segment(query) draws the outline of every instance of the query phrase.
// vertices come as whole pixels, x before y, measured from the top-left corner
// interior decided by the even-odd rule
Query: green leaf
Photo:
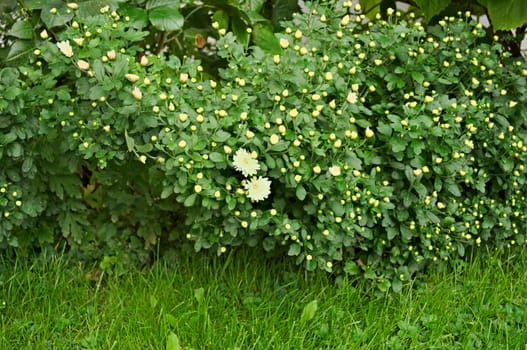
[[[233,17],[235,18],[232,18],[232,31],[236,37],[238,42],[241,44],[245,47],[247,47],[249,43],[250,36],[248,32],[247,31],[247,25],[244,21],[237,17]]]
[[[394,279],[391,283],[392,290],[396,293],[399,293],[402,289],[402,287],[403,285],[401,280],[397,278],[394,278]]]
[[[11,46],[7,55],[6,60],[7,61],[12,61],[20,58],[25,55],[29,54],[34,48],[35,47],[33,42],[32,41],[24,40],[17,40]]]
[[[227,12],[223,10],[217,10],[212,17],[212,22],[217,22],[219,26],[220,29],[227,29],[229,28],[229,24],[230,18]]]
[[[405,139],[399,138],[393,137],[395,138],[390,139],[390,143],[392,148],[392,150],[394,153],[398,153],[403,151],[405,150],[407,145],[407,141]]]
[[[298,185],[296,189],[296,195],[299,200],[303,201],[305,198],[307,193],[305,189],[302,185]]]
[[[26,0],[25,2],[24,0],[24,4],[29,10],[41,9],[46,5],[47,1],[48,0]]]
[[[167,338],[167,341],[166,350],[181,350],[182,348],[180,345],[177,335],[172,332],[171,331]]]
[[[119,0],[85,0],[78,2],[78,8],[76,11],[76,15],[80,17],[88,17],[100,15],[100,9],[105,6],[109,6],[112,8],[116,8]]]
[[[196,193],[192,193],[194,194],[189,195],[185,200],[183,204],[185,207],[189,207],[193,206],[197,198],[197,194]]]
[[[349,275],[355,275],[359,273],[360,273],[360,269],[358,265],[353,261],[348,261],[347,263],[346,261],[344,268],[344,272]]]
[[[387,136],[391,136],[392,132],[392,130],[391,126],[385,123],[381,122],[378,123],[377,129],[379,133]]]
[[[160,195],[161,200],[162,199],[166,199],[167,198],[174,193],[174,187],[172,186],[166,186],[168,187],[164,187]]]
[[[42,9],[41,15],[41,19],[48,28],[63,26],[73,18],[74,14],[67,6],[66,3],[61,0],[53,0],[51,1],[47,1],[45,6]],[[57,13],[51,13],[55,11]]]
[[[289,248],[288,253],[289,256],[297,256],[299,255],[301,250],[301,246],[297,243],[293,243]]]
[[[6,134],[0,134],[0,146],[3,146],[8,144],[16,140],[17,138],[16,134],[12,131]]]
[[[194,297],[200,305],[201,304],[202,304],[204,300],[204,289],[205,288],[201,287],[194,290]]]
[[[177,6],[179,9],[179,1],[173,0],[148,0],[146,4],[146,9],[149,10],[165,6]]]
[[[415,80],[420,86],[423,83],[425,78],[423,74],[419,72],[412,72],[411,75],[413,80]]]
[[[508,30],[517,28],[527,23],[527,2],[524,0],[479,0],[477,1],[486,7],[493,27],[494,31],[501,30]]]
[[[315,315],[318,308],[318,302],[317,300],[313,300],[305,306],[302,312],[300,320],[302,324],[313,319]]]
[[[230,138],[231,134],[227,132],[222,130],[217,130],[212,136],[212,140],[216,142],[224,142]]]
[[[126,129],[125,131],[125,139],[128,150],[130,152],[134,151],[135,147],[135,140],[131,137],[128,134]]]
[[[382,2],[382,0],[359,0],[359,2],[362,8],[362,13],[363,13],[371,20],[375,18],[376,14],[380,12],[380,6]]]
[[[128,16],[130,19],[130,23],[134,28],[139,29],[143,28],[147,25],[148,21],[148,15],[146,10],[142,8],[131,6],[126,4],[122,4],[119,9],[123,16]]]
[[[175,31],[183,28],[184,23],[184,19],[183,15],[179,11],[179,6],[175,5],[167,5],[165,6],[157,7],[150,11],[149,16],[150,21],[154,27],[162,31]]]
[[[446,183],[445,186],[446,190],[456,197],[460,197],[461,196],[461,192],[458,185],[456,183],[450,182],[448,183]]]
[[[15,22],[11,29],[8,31],[8,35],[13,36],[20,39],[32,39],[33,35],[33,30],[31,25],[28,20],[24,20],[16,22]]]
[[[298,12],[299,8],[298,1],[296,0],[276,0],[273,7],[272,16],[271,20],[275,28],[281,28],[280,22],[287,20],[292,18],[292,13]]]
[[[447,7],[451,2],[451,0],[414,0],[417,5],[423,12],[427,21],[429,21],[433,17],[437,15]]]
[[[253,31],[253,40],[255,44],[261,48],[269,53],[274,54],[279,54],[281,50],[278,38],[274,34],[272,30],[267,26],[259,24],[259,25],[254,26]]]

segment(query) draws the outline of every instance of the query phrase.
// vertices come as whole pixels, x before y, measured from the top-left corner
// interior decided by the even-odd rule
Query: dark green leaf
[[[35,47],[32,41],[24,40],[16,40],[10,48],[6,58],[7,61],[11,61],[16,60],[20,58],[25,55],[29,54],[34,48]]]
[[[229,24],[230,18],[227,12],[222,10],[217,10],[214,14],[212,18],[212,22],[217,22],[219,26],[220,29],[227,29],[229,28]]]
[[[174,31],[178,30],[182,28],[184,24],[184,19],[183,15],[179,11],[178,6],[174,5],[167,5],[165,6],[157,7],[152,10],[149,14],[149,18],[153,26],[162,31]]]
[[[301,250],[301,246],[297,243],[292,243],[294,244],[291,244],[288,251],[288,255],[291,256],[295,256],[299,255]]]
[[[128,150],[130,152],[134,151],[135,147],[135,140],[131,137],[128,134],[126,129],[125,131],[125,139]]]
[[[148,0],[146,4],[146,9],[149,10],[154,9],[159,7],[168,6],[172,6],[179,7],[179,0]]]
[[[298,185],[296,189],[296,195],[299,200],[304,200],[306,196],[307,193],[305,189],[302,185]]]
[[[274,34],[272,30],[267,26],[261,24],[254,26],[253,31],[253,39],[254,43],[264,50],[270,53],[275,54],[279,54],[281,51],[278,38]]]
[[[272,18],[271,18],[274,28],[281,28],[280,22],[287,20],[292,18],[292,13],[298,12],[299,8],[298,1],[296,0],[275,0],[272,13]]]
[[[527,2],[524,0],[478,0],[482,5],[486,6],[491,22],[495,31],[500,30],[508,30],[517,28],[527,23]]]
[[[53,0],[45,2],[47,3],[42,9],[41,15],[41,19],[48,28],[63,26],[73,18],[74,14],[67,6],[66,3],[61,0]],[[52,13],[53,8],[57,13]]]
[[[31,25],[28,20],[23,20],[15,22],[11,29],[8,31],[8,35],[13,36],[20,39],[32,39],[33,35],[33,30]]]
[[[245,47],[247,47],[249,42],[250,36],[248,32],[247,31],[247,24],[242,20],[239,18],[236,17],[232,18],[232,31],[233,33],[236,37],[238,42],[244,46]]]
[[[120,11],[124,16],[128,16],[130,19],[130,24],[135,28],[139,29],[143,28],[147,25],[148,21],[148,15],[146,11],[142,8],[132,6],[123,4],[120,7]],[[128,40],[131,40],[129,37]]]
[[[414,0],[417,5],[423,12],[427,21],[429,21],[433,17],[437,15],[447,7],[451,2],[451,0]]]
[[[164,187],[160,195],[161,200],[162,199],[166,199],[167,198],[174,193],[174,189],[173,186],[166,186],[168,187]]]

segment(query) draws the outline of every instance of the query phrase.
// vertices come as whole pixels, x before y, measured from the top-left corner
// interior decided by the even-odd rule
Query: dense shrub
[[[313,5],[309,13],[294,16],[277,39],[277,53],[254,47],[247,49],[230,33],[220,30],[217,53],[229,62],[218,81],[208,79],[198,62],[190,58],[181,60],[167,52],[155,56],[143,51],[139,41],[146,35],[106,8],[94,17],[75,16],[56,38],[45,37],[29,62],[21,67],[0,70],[2,88],[0,198],[3,215],[0,225],[1,246],[43,246],[63,240],[83,257],[107,258],[103,262],[120,266],[129,260],[144,261],[160,238],[164,244],[180,244],[182,239],[192,242],[196,250],[215,249],[220,254],[239,244],[261,245],[268,250],[281,249],[309,270],[317,269],[363,275],[383,288],[400,289],[401,283],[431,262],[463,257],[468,247],[500,248],[524,243],[527,137],[525,129],[526,63],[508,60],[499,45],[483,42],[484,30],[468,16],[447,18],[426,32],[418,20],[388,10],[388,20],[363,24],[363,16],[341,5]]]

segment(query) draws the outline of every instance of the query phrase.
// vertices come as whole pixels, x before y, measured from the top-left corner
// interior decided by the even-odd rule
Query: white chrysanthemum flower
[[[350,92],[347,96],[346,100],[348,103],[355,104],[357,101],[357,94],[354,92]]]
[[[244,186],[248,192],[247,197],[252,200],[257,202],[265,199],[269,196],[270,192],[271,181],[267,178],[261,176],[257,178],[256,177],[248,181]]]
[[[341,170],[339,166],[332,166],[328,169],[330,173],[333,176],[337,176],[341,175]]]
[[[72,57],[73,55],[73,51],[68,39],[67,41],[57,42],[57,44],[56,44],[60,51],[67,57]]]
[[[233,160],[233,165],[236,170],[241,172],[246,177],[250,176],[255,175],[260,168],[260,166],[257,159],[253,158],[250,152],[242,148],[235,153]]]

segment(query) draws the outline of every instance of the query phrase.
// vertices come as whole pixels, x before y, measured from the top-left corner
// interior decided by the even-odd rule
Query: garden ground
[[[457,263],[452,269],[436,268],[420,277],[420,281],[408,284],[400,294],[376,294],[361,280],[343,280],[321,272],[309,273],[287,261],[278,261],[244,248],[221,257],[181,255],[171,260],[159,261],[150,268],[120,276],[93,273],[93,269],[77,266],[64,257],[43,259],[31,264],[21,261],[5,259],[0,262],[0,349],[298,349],[526,349],[527,339],[527,250],[505,256],[496,254],[474,257],[465,263]]]

